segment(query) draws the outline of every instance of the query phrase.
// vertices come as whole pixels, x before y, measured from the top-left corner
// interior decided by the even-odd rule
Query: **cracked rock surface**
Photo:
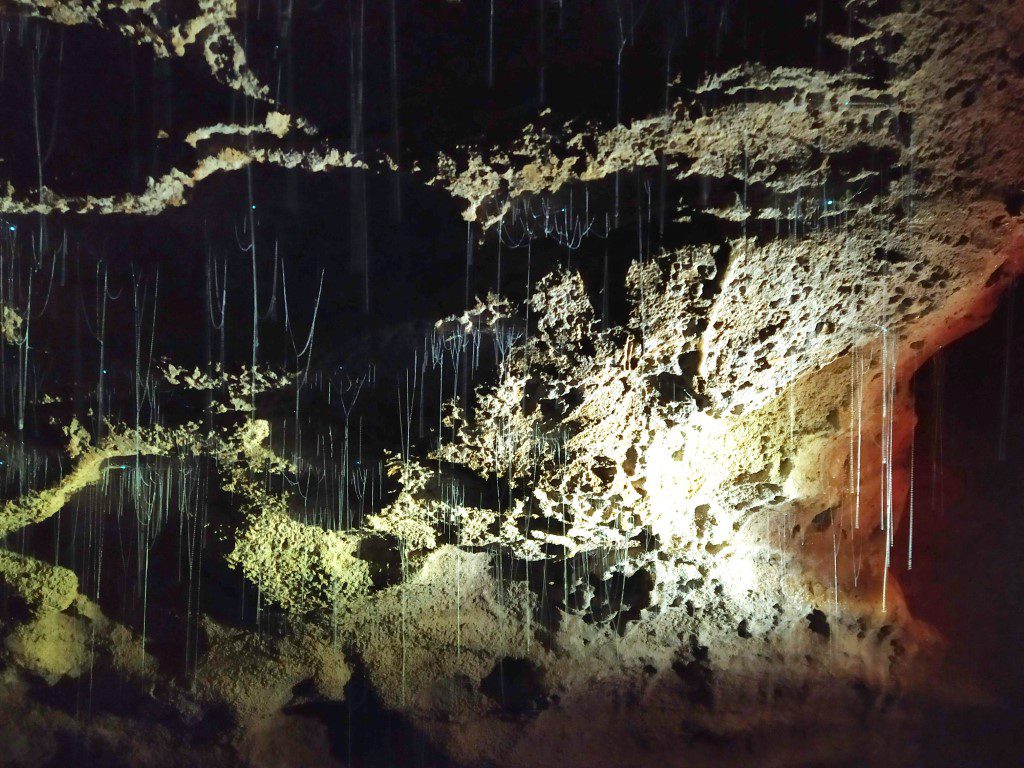
[[[303,54],[342,44],[309,26],[316,13],[276,4],[272,12],[233,2],[14,0],[0,8],[4,34],[86,35],[171,67],[180,90],[211,88],[219,107],[188,106],[152,140],[154,162],[121,189],[93,193],[46,167],[30,168],[0,147],[0,216],[4,225],[2,478],[0,764],[49,765],[72,753],[96,765],[342,765],[397,765],[920,765],[926,714],[950,693],[942,632],[917,617],[899,581],[911,548],[916,423],[914,378],[942,349],[985,323],[1022,265],[1020,108],[1024,98],[1024,3],[854,0],[839,18],[807,16],[829,58],[772,64],[750,56],[668,84],[662,106],[615,120],[583,118],[553,104],[492,130],[439,132],[420,101],[401,102],[422,123],[375,143],[363,120],[361,79],[341,129],[332,105],[279,94],[293,54],[309,77],[329,77]],[[312,251],[327,249],[334,182],[346,187],[350,293],[334,293]],[[89,243],[102,232],[123,244],[150,227],[172,252],[171,267],[115,281],[129,259]],[[401,229],[418,212],[462,247],[452,278],[427,263],[438,240]],[[216,255],[217,215],[230,210],[232,257]],[[345,319],[371,295],[391,312],[383,320]],[[428,12],[453,25],[474,9],[440,2]],[[387,40],[384,6],[370,13],[370,40]],[[185,239],[203,245],[194,265],[174,250]],[[272,193],[255,200],[253,175],[265,171]],[[540,3],[546,24],[564,5]],[[349,26],[345,46],[365,44]],[[301,202],[298,182],[318,186]],[[434,303],[414,301],[436,285]]]

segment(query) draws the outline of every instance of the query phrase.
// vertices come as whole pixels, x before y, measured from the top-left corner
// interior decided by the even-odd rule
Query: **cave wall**
[[[11,279],[4,293],[5,451],[14,456],[52,455],[56,472],[19,458],[3,508],[7,710],[39,723],[39,744],[23,746],[22,764],[58,753],[61,739],[93,739],[94,728],[50,714],[40,685],[54,701],[102,669],[104,686],[127,686],[170,724],[149,727],[108,707],[100,752],[128,748],[150,765],[178,729],[204,723],[212,735],[189,751],[192,759],[259,764],[278,760],[291,724],[340,761],[330,709],[362,685],[376,706],[425,740],[436,759],[471,765],[618,764],[632,750],[675,764],[733,760],[739,744],[780,764],[863,758],[905,765],[916,745],[898,738],[921,714],[913,706],[886,707],[895,696],[931,696],[928,677],[942,644],[908,608],[899,586],[908,530],[916,415],[911,379],[942,348],[984,323],[1020,266],[1022,161],[1017,145],[1024,14],[1017,3],[850,2],[844,14],[817,17],[809,6],[791,59],[701,37],[715,64],[689,73],[688,57],[665,87],[637,88],[610,116],[557,71],[574,46],[554,43],[531,76],[551,87],[513,109],[493,95],[472,105],[479,115],[440,128],[431,111],[464,107],[449,86],[401,81],[422,88],[401,104],[409,111],[401,136],[371,106],[364,136],[361,89],[386,82],[352,78],[345,108],[273,85],[272,40],[295,52],[310,69],[276,71],[331,79],[302,56],[387,40],[387,10],[370,10],[369,27],[354,25],[353,4],[324,12],[348,24],[340,41],[291,15],[234,3],[11,2],[3,20],[30,59],[47,45],[126,46],[199,104],[155,121],[150,171],[114,173],[93,186],[33,167],[25,130],[13,131],[1,203]],[[168,487],[192,488],[212,523],[208,534],[194,504],[181,503],[178,530],[201,538],[209,583],[224,603],[194,601],[189,578],[184,613],[116,617],[99,548],[63,564],[39,543],[75,519],[154,504],[144,489],[165,471]],[[96,386],[60,353],[77,302],[134,259],[164,266],[172,326],[159,326],[155,279],[125,282],[135,303],[114,311],[109,358],[100,357]],[[217,361],[215,223],[227,210],[255,290],[218,322],[232,330]],[[448,23],[455,39],[484,9],[471,4],[415,5],[426,28],[409,34],[411,53]],[[141,517],[138,558],[172,550],[166,519]],[[341,472],[348,506],[335,511],[307,491]],[[97,236],[162,252],[103,254],[80,275]],[[61,299],[34,316],[48,252]],[[140,365],[149,320],[166,358]],[[437,78],[469,66],[444,45]],[[369,227],[373,201],[389,200],[393,219]],[[348,208],[346,230],[306,224]],[[562,3],[540,5],[542,23],[562,23]],[[105,358],[135,372],[106,384]],[[184,635],[185,668],[162,655]],[[695,24],[713,18],[704,4],[683,4]],[[586,14],[570,5],[567,29],[586,29]],[[304,248],[280,258],[277,247],[290,233]],[[651,66],[623,36],[641,78]],[[650,14],[680,23],[675,5]]]

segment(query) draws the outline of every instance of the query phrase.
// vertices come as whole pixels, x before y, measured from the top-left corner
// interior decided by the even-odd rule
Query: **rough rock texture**
[[[17,666],[52,683],[64,677],[78,678],[90,673],[98,667],[113,670],[119,675],[138,681],[146,681],[152,678],[155,671],[154,661],[145,653],[142,640],[128,629],[105,618],[98,606],[79,595],[65,611],[47,611],[32,621],[16,628],[5,638],[5,653]]]
[[[294,638],[277,639],[262,637],[243,631],[232,631],[207,620],[204,627],[209,645],[192,681],[191,692],[200,701],[209,704],[227,704],[236,723],[245,730],[251,730],[261,721],[276,714],[294,700],[296,687],[309,681],[309,695],[341,700],[350,675],[343,652],[330,638],[313,633],[300,633]]]
[[[6,551],[0,553],[0,579],[20,597],[28,609],[35,613],[45,613],[53,611],[62,611],[69,607],[78,594],[78,580],[76,574],[69,569],[41,562],[33,558]]]
[[[168,28],[161,20],[170,4],[154,0],[14,0],[15,8],[62,25],[94,24],[101,27],[112,27],[136,44],[150,46],[158,57],[185,56],[190,49],[201,45],[201,55],[210,72],[218,81],[255,99],[268,100],[268,88],[260,83],[247,65],[245,52],[232,27],[237,23],[239,9],[236,0],[200,0],[193,11],[194,15],[182,23]]]
[[[407,717],[443,752],[466,765],[621,765],[624,742],[651,763],[719,766],[736,743],[785,765],[860,759],[876,766],[913,761],[913,742],[893,739],[916,721],[913,708],[885,707],[889,696],[925,696],[934,635],[908,615],[891,557],[907,506],[915,415],[909,379],[940,347],[982,323],[1024,256],[1024,221],[1004,196],[1024,175],[1024,155],[1016,147],[1024,87],[1017,51],[1024,36],[1024,4],[921,1],[891,13],[875,2],[856,3],[863,35],[833,41],[861,58],[886,62],[892,75],[882,84],[851,73],[745,68],[712,78],[665,114],[614,128],[527,129],[512,147],[445,149],[431,181],[465,204],[463,216],[487,233],[526,225],[525,204],[641,166],[663,166],[676,184],[704,184],[710,194],[671,201],[672,218],[712,217],[723,226],[721,239],[645,255],[625,275],[629,314],[622,326],[603,326],[580,273],[568,267],[538,280],[524,306],[494,295],[433,328],[432,365],[450,374],[488,343],[496,350],[494,378],[446,404],[434,450],[417,456],[405,445],[387,464],[396,492],[360,527],[322,526],[301,518],[289,506],[299,466],[276,453],[270,427],[245,400],[292,381],[281,373],[191,374],[168,368],[169,386],[218,393],[218,426],[144,430],[118,424],[96,443],[75,421],[67,429],[74,466],[54,486],[3,503],[0,534],[13,533],[58,513],[74,494],[99,482],[110,460],[146,454],[212,458],[236,514],[226,561],[288,618],[284,638],[270,638],[205,622],[208,644],[189,684],[174,681],[178,714],[222,705],[232,711],[233,748],[253,764],[282,764],[280,740],[309,728],[309,745],[327,740],[311,721],[288,725],[296,686],[311,681],[310,699],[340,702],[356,664],[384,706]],[[129,680],[158,678],[131,630],[106,621],[82,595],[72,573],[4,551],[0,571],[34,614],[7,634],[5,652],[17,670],[52,682],[90,670],[93,632],[102,636],[110,668]],[[365,162],[331,148],[286,149],[273,143],[304,123],[273,111],[262,126],[208,126],[189,135],[206,152],[190,172],[174,171],[138,195],[64,200],[40,189],[37,203],[0,198],[4,212],[158,213],[214,172],[240,170],[257,161],[324,172]],[[172,56],[200,43],[215,79],[255,98],[264,98],[230,29],[235,3],[199,3],[200,16],[167,30],[151,15],[151,3],[132,9],[126,34]],[[118,4],[19,3],[61,24],[100,24]],[[382,541],[398,555],[398,572],[380,576],[387,560],[369,545]],[[4,338],[17,344],[20,325],[4,308]],[[494,493],[474,504],[465,477]]]

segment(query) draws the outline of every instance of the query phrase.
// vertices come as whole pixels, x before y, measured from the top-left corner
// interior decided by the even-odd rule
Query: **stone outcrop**
[[[491,377],[443,405],[431,451],[393,446],[386,501],[359,526],[322,526],[290,508],[301,467],[277,454],[271,425],[256,415],[255,394],[296,384],[293,376],[257,371],[210,375],[167,369],[169,387],[221,394],[213,430],[193,424],[149,430],[117,424],[96,441],[74,421],[67,430],[73,467],[53,486],[4,502],[0,533],[11,534],[57,514],[74,494],[99,482],[111,461],[149,456],[210,458],[234,507],[225,560],[285,619],[281,638],[204,623],[207,646],[191,681],[164,681],[139,640],[79,594],[75,573],[12,551],[0,551],[0,576],[29,610],[4,641],[11,665],[49,683],[86,674],[90,632],[106,639],[107,666],[187,713],[226,705],[237,752],[266,760],[295,700],[342,702],[354,674],[451,758],[464,765],[621,765],[623,748],[672,764],[723,764],[729,744],[774,754],[781,765],[866,758],[875,766],[913,761],[913,745],[881,746],[914,724],[915,710],[879,702],[924,695],[937,637],[911,615],[900,593],[897,535],[909,510],[915,418],[911,378],[940,348],[983,323],[1024,259],[1024,223],[1020,209],[1023,4],[920,1],[894,11],[877,2],[856,2],[859,33],[831,41],[859,61],[884,62],[890,73],[882,82],[849,72],[745,67],[711,77],[663,114],[613,127],[526,127],[512,146],[447,148],[416,180],[448,191],[484,239],[523,225],[533,201],[565,202],[568,192],[640,167],[661,167],[681,194],[664,213],[678,223],[713,218],[719,236],[639,254],[624,277],[628,311],[621,324],[604,323],[581,273],[568,265],[536,281],[525,304],[493,294],[432,329],[433,369],[457,378],[482,349],[495,349]],[[205,152],[191,172],[175,170],[138,195],[65,199],[40,190],[40,202],[0,197],[7,213],[160,214],[206,177],[264,162],[322,172],[370,165],[315,140],[311,125],[273,110],[261,125],[199,127],[187,141]],[[125,15],[122,32],[170,57],[199,44],[216,81],[265,100],[232,30],[235,3],[199,3],[200,16],[167,29],[148,4],[19,2],[18,6],[58,24],[106,24]],[[4,307],[4,339],[17,345],[21,322]],[[544,219],[555,239],[573,231]],[[295,131],[310,147],[284,146]]]

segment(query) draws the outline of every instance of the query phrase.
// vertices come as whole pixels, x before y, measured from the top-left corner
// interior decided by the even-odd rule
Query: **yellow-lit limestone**
[[[601,756],[601,735],[566,723],[616,722],[609,740],[640,731],[670,754],[680,729],[702,727],[719,735],[789,729],[834,711],[836,728],[850,728],[839,713],[854,705],[839,681],[859,681],[876,690],[916,685],[915,652],[932,637],[905,612],[897,582],[886,574],[887,530],[900,527],[910,479],[908,461],[915,418],[909,379],[937,350],[983,322],[1024,255],[1022,220],[1004,206],[1001,194],[1024,178],[1024,156],[1011,132],[1019,129],[1021,79],[998,49],[1019,47],[1020,4],[999,7],[996,39],[983,39],[972,24],[990,28],[989,9],[928,2],[877,21],[877,34],[849,43],[852,50],[886,46],[894,31],[916,42],[893,57],[902,69],[884,92],[851,78],[802,70],[733,72],[709,81],[699,92],[716,103],[697,117],[680,104],[673,115],[576,135],[529,128],[515,147],[449,153],[434,181],[467,202],[465,217],[491,229],[515,216],[517,202],[666,158],[674,178],[743,179],[749,194],[707,203],[705,212],[761,232],[719,245],[662,254],[629,270],[631,312],[625,328],[598,332],[580,277],[568,272],[537,285],[532,310],[538,332],[512,346],[468,417],[452,406],[437,458],[511,485],[514,497],[499,513],[513,520],[493,529],[511,550],[539,540],[534,556],[556,561],[589,552],[594,559],[582,603],[604,600],[592,585],[615,576],[646,579],[651,586],[640,610],[617,631],[569,611],[530,657],[561,703],[538,714],[526,737],[467,707],[451,728],[423,721],[460,758],[529,766],[555,762],[539,751],[557,742],[568,754]],[[488,314],[489,301],[477,307],[479,317],[501,316],[501,323],[451,317],[438,330],[496,338],[523,321],[509,306]],[[611,666],[615,692],[646,702],[635,715],[592,697],[590,686]],[[656,713],[677,705],[679,680],[703,704],[674,719]],[[861,159],[867,151],[901,171],[885,182]],[[775,671],[771,713],[759,705],[767,658]],[[911,115],[912,135],[899,127]]]
[[[491,576],[489,558],[485,553],[471,554],[445,544],[423,559],[416,573],[407,581],[378,592],[356,611],[351,627],[352,639],[373,685],[388,705],[428,717],[443,712],[485,713],[490,707],[476,685],[452,687],[452,681],[465,680],[477,682],[487,676],[502,657],[528,657],[533,639],[528,628],[532,597],[525,586],[519,583],[504,590]]]
[[[698,211],[722,223],[722,241],[651,254],[627,271],[628,316],[621,327],[602,328],[580,273],[562,269],[538,281],[527,309],[495,295],[433,329],[440,348],[463,353],[487,339],[500,352],[495,378],[479,387],[472,412],[447,403],[438,447],[429,455],[392,455],[386,470],[399,489],[362,529],[330,530],[299,520],[268,478],[292,477],[297,468],[271,450],[269,423],[247,414],[254,396],[291,379],[253,371],[209,375],[166,367],[167,384],[216,393],[214,413],[237,420],[211,434],[194,426],[138,432],[113,425],[97,445],[76,421],[67,429],[74,466],[55,486],[3,503],[0,534],[10,534],[53,515],[119,458],[180,453],[212,456],[238,515],[228,562],[287,616],[291,635],[275,640],[203,622],[209,648],[199,663],[193,692],[206,704],[227,702],[247,739],[274,727],[296,684],[310,679],[321,698],[340,700],[354,658],[385,705],[405,713],[444,750],[466,764],[536,765],[614,765],[619,740],[643,742],[653,763],[687,744],[695,764],[715,764],[715,739],[735,738],[802,751],[791,763],[913,761],[900,753],[866,760],[858,733],[899,733],[900,715],[864,705],[864,698],[915,688],[931,635],[914,622],[886,569],[889,535],[903,514],[915,417],[909,378],[940,348],[983,322],[1024,255],[1024,224],[1001,197],[1024,177],[1019,135],[1024,85],[1012,62],[1024,36],[1022,4],[982,5],[925,0],[909,11],[874,17],[876,3],[860,3],[874,32],[841,45],[891,64],[892,80],[882,91],[855,75],[749,67],[713,77],[668,114],[610,128],[527,129],[511,148],[446,150],[432,182],[465,203],[464,217],[491,232],[525,201],[661,162],[674,182],[707,180],[707,200],[673,200],[667,216],[685,223]],[[322,171],[364,163],[330,148],[286,150],[276,142],[309,130],[299,119],[272,111],[261,125],[197,128],[186,141],[203,153],[192,171],[172,171],[138,195],[64,200],[44,190],[44,211],[159,213],[210,175],[260,162]],[[20,667],[51,680],[84,670],[83,628],[101,625],[69,572],[5,551],[0,572],[34,614],[8,635],[7,653]],[[137,4],[135,37],[178,54],[200,43],[217,78],[258,96],[236,42],[223,45],[235,4],[202,1],[199,15],[165,35],[150,28],[152,4]],[[20,2],[60,24],[102,23],[113,3]],[[444,479],[449,467],[499,490],[500,504],[473,507]],[[380,579],[370,553],[382,542],[400,552],[400,572]],[[3,336],[18,344],[21,320],[4,306]],[[43,212],[7,193],[0,210]],[[506,669],[517,670],[511,708],[501,692]],[[110,647],[142,649],[123,637]]]
[[[160,22],[167,10],[165,0],[11,0],[16,10],[68,26],[87,24],[117,29],[128,39],[138,44],[151,47],[155,55],[162,58],[185,56],[190,48],[200,46],[202,56],[213,77],[221,83],[254,99],[269,101],[269,89],[260,83],[248,65],[245,52],[231,27],[238,20],[238,0],[200,0],[195,4],[195,15],[176,26],[168,27]]]
[[[317,130],[304,119],[269,108],[271,101],[267,86],[259,82],[247,62],[245,52],[231,26],[238,24],[238,4],[236,0],[199,0],[196,15],[174,27],[160,22],[165,13],[165,0],[11,0],[16,11],[67,26],[90,25],[118,30],[128,39],[151,48],[157,57],[182,57],[198,46],[208,69],[215,80],[264,105],[263,121],[248,125],[211,125],[193,129],[183,139],[192,149],[202,145],[203,150],[190,167],[173,167],[159,176],[147,178],[145,189],[106,196],[68,196],[46,186],[31,193],[15,189],[9,180],[0,185],[0,211],[12,214],[114,214],[157,215],[169,208],[185,205],[192,189],[213,175],[241,170],[252,164],[269,165],[318,173],[350,168],[368,168],[366,161],[350,152],[342,152],[317,138]],[[302,139],[299,143],[283,144],[285,137]],[[387,162],[374,162],[376,168],[390,167]],[[165,132],[159,131],[156,138],[166,138]],[[7,334],[7,316],[2,331]]]
[[[407,461],[395,456],[389,456],[386,462],[387,473],[399,483],[399,492],[395,499],[378,513],[370,516],[366,522],[369,529],[397,539],[404,555],[436,549],[438,545],[438,530],[444,526],[453,526],[458,532],[458,542],[461,546],[478,547],[503,541],[492,529],[498,518],[496,511],[464,505],[459,499],[438,497],[435,483],[436,471],[411,460]]]
[[[351,675],[343,651],[328,635],[314,629],[286,638],[265,637],[252,632],[219,626],[212,619],[203,618],[203,628],[209,647],[194,675],[190,687],[192,692],[199,700],[213,704],[226,703],[239,726],[249,730],[293,701],[295,687],[308,681],[316,695],[335,700],[344,699],[344,688]]]
[[[31,491],[20,497],[6,501],[0,509],[0,536],[5,536],[32,524],[42,522],[62,509],[73,494],[98,482],[113,460],[141,456],[166,455],[182,445],[192,447],[198,444],[195,424],[170,430],[161,428],[137,430],[114,426],[97,446],[90,445],[90,435],[75,418],[65,431],[69,439],[68,454],[75,462],[73,468],[53,487],[37,491]]]
[[[246,519],[236,537],[234,550],[228,555],[228,563],[239,568],[270,600],[295,613],[302,614],[317,610],[324,617],[345,608],[347,603],[365,592],[370,582],[368,564],[356,556],[359,538],[347,532],[330,531],[294,520],[289,516],[286,495],[268,492],[263,481],[264,473],[279,474],[293,470],[289,463],[277,456],[267,446],[271,426],[263,420],[249,420],[213,451],[226,474],[225,489],[243,498],[242,511]]]
[[[396,537],[404,549],[417,550],[432,549],[437,546],[436,529],[445,505],[423,493],[432,477],[432,473],[429,469],[411,461],[403,461],[393,455],[386,464],[389,476],[396,477],[401,487],[397,498],[378,514],[371,516],[368,522],[369,529],[387,533]]]
[[[47,612],[15,628],[4,640],[3,652],[6,660],[54,684],[63,677],[77,678],[99,667],[114,672],[131,681],[143,684],[152,679],[156,671],[156,661],[145,652],[141,638],[126,627],[105,617],[97,605],[83,596],[77,596],[66,610]]]
[[[18,312],[5,303],[0,309],[0,336],[9,343],[14,344],[21,343],[24,320]]]
[[[0,581],[18,595],[28,609],[34,613],[39,614],[65,610],[78,595],[78,579],[75,573],[70,569],[45,563],[34,558],[8,551],[0,550]]]
[[[508,213],[517,198],[556,193],[569,183],[595,181],[632,168],[658,165],[665,157],[674,176],[745,179],[749,186],[761,185],[785,199],[801,186],[818,190],[828,174],[828,163],[816,167],[810,162],[817,154],[838,159],[864,145],[895,153],[899,151],[899,137],[888,132],[896,114],[886,96],[864,86],[860,77],[849,75],[827,75],[811,70],[768,71],[752,66],[706,81],[697,92],[698,102],[705,100],[725,104],[692,119],[688,103],[676,102],[670,115],[638,120],[627,126],[587,130],[574,134],[570,125],[556,132],[530,125],[512,147],[464,151],[461,156],[442,155],[433,181],[468,203],[463,216],[489,229]],[[809,206],[816,207],[815,197],[809,196]]]
[[[324,146],[300,150],[294,150],[279,146],[227,146],[212,149],[209,153],[201,156],[189,170],[174,168],[158,178],[148,178],[145,189],[141,192],[99,197],[93,196],[72,197],[61,195],[47,188],[43,189],[42,202],[19,195],[8,181],[0,193],[0,211],[15,214],[59,213],[156,215],[171,207],[186,205],[189,192],[199,183],[216,174],[241,170],[252,164],[263,164],[319,172],[348,168],[366,168],[366,163],[351,153]]]
[[[267,598],[300,615],[318,611],[322,617],[343,609],[345,602],[363,596],[369,588],[368,565],[353,555],[358,538],[295,522],[287,516],[286,498],[266,491],[254,476],[288,471],[290,466],[268,449],[269,424],[251,419],[224,434],[202,435],[193,424],[173,430],[133,430],[108,424],[108,434],[96,447],[80,423],[74,420],[65,430],[69,438],[68,453],[77,463],[54,487],[6,503],[0,519],[8,532],[45,519],[61,509],[73,493],[99,481],[111,461],[141,455],[208,454],[222,466],[225,488],[242,497],[250,522],[240,530],[230,560],[264,591]],[[78,594],[78,579],[71,570],[0,550],[0,580],[15,592],[33,615],[29,621],[11,628],[3,642],[4,659],[52,684],[64,677],[78,677],[98,667],[142,684],[152,679],[157,667],[145,651],[143,640],[129,629],[105,618],[95,604]],[[207,704],[228,704],[240,729],[247,731],[291,702],[295,686],[310,680],[314,695],[341,700],[349,674],[343,651],[326,630],[313,627],[290,639],[268,640],[250,632],[223,628],[204,618],[209,649],[196,670],[187,695]],[[271,374],[259,373],[259,382],[275,382]],[[204,390],[207,379],[185,383]]]
[[[219,398],[210,403],[211,410],[215,413],[226,413],[230,411],[246,412],[251,409],[254,397],[266,392],[280,389],[288,385],[292,378],[290,375],[273,371],[243,367],[238,373],[231,373],[223,370],[218,363],[211,374],[195,369],[191,372],[181,369],[171,363],[163,371],[164,380],[172,386],[183,386],[196,391],[209,391]]]
[[[350,601],[366,592],[370,582],[368,564],[356,556],[360,537],[344,532],[328,531],[313,525],[298,522],[288,517],[285,500],[279,497],[255,497],[251,520],[239,534],[227,562],[238,567],[259,588],[266,598],[289,610],[301,613],[318,610],[321,616],[346,608]]]
[[[271,110],[266,116],[263,124],[257,124],[245,126],[218,124],[197,129],[186,135],[185,142],[193,147],[216,136],[230,136],[235,135],[248,136],[264,134],[271,135],[281,140],[288,135],[294,124],[310,135],[315,135],[315,130],[300,118],[296,119],[287,114]]]

